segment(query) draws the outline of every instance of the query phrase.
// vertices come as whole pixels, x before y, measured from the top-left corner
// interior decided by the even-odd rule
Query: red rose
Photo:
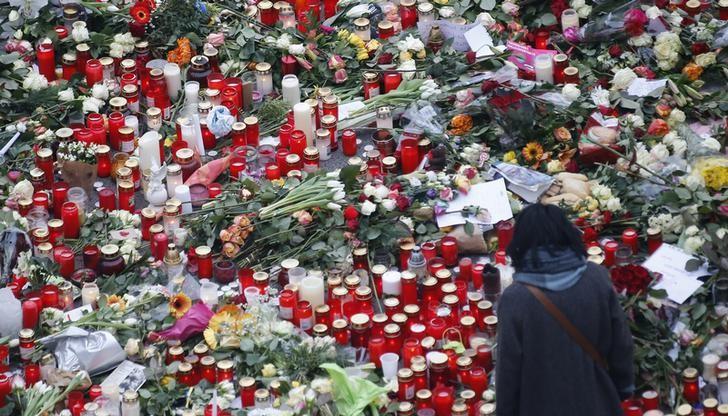
[[[643,34],[645,30],[645,26],[649,20],[647,17],[645,12],[640,9],[634,8],[636,9],[631,9],[625,13],[624,20],[624,28],[628,35],[633,37]]]
[[[359,213],[354,206],[350,205],[344,209],[343,214],[345,219],[348,220],[355,220],[359,217]]]
[[[608,50],[610,56],[616,58],[620,56],[621,56],[622,52],[623,52],[620,46],[621,45],[616,44],[611,46],[610,46]]]
[[[564,10],[568,9],[569,5],[567,1],[563,0],[552,0],[551,2],[550,9],[554,16],[561,16]]]
[[[390,191],[402,191],[403,187],[401,183],[394,183],[389,187]]]
[[[359,221],[356,219],[351,219],[346,221],[346,225],[348,230],[352,231],[356,231],[358,229],[359,225]]]
[[[667,122],[661,119],[654,119],[651,123],[648,128],[647,133],[652,136],[661,137],[665,136],[670,130],[669,126],[668,126]]]
[[[393,56],[391,53],[385,52],[386,53],[382,53],[378,59],[378,64],[383,65],[391,64],[393,60]]]
[[[650,79],[654,79],[655,77],[655,73],[649,68],[645,66],[639,66],[634,68],[634,72],[638,75],[644,78]]]
[[[592,242],[596,240],[598,236],[598,234],[594,228],[592,227],[589,227],[585,228],[582,235],[582,239],[584,243],[587,243]]]
[[[603,219],[604,225],[607,225],[611,223],[613,216],[613,215],[611,211],[607,210],[608,211],[603,211]]]
[[[363,193],[361,193],[358,197],[358,201],[361,202],[363,202],[367,200],[369,198]]]
[[[472,51],[468,51],[465,55],[466,61],[469,65],[471,65],[475,63],[476,59],[476,53]]]
[[[484,95],[492,91],[496,88],[498,87],[499,83],[495,81],[491,80],[487,80],[482,83],[481,87],[481,91]]]
[[[574,222],[575,226],[580,227],[584,226],[586,225],[586,221],[585,218],[577,218]]]
[[[579,172],[579,168],[577,163],[575,159],[570,159],[569,162],[565,164],[565,170],[568,172],[573,173],[577,173]]]
[[[404,195],[398,195],[396,199],[396,204],[398,208],[400,211],[404,211],[410,206],[410,202],[408,198]]]
[[[698,42],[697,43],[693,43],[691,46],[691,50],[693,55],[698,55],[709,52],[710,49],[706,42]]]

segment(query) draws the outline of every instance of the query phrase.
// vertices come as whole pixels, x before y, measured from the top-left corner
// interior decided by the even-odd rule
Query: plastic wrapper
[[[185,181],[185,185],[191,186],[197,184],[209,185],[215,181],[219,175],[229,167],[230,155],[214,160],[204,165],[197,170]]]
[[[13,294],[10,288],[2,288],[0,291],[0,314],[2,314],[3,318],[0,322],[0,336],[6,337],[9,336],[16,337],[22,328],[22,308],[21,303]]]
[[[715,37],[712,43],[713,50],[714,49],[722,48],[728,46],[728,24],[716,32]]]
[[[225,136],[232,131],[232,126],[236,120],[231,114],[229,109],[224,106],[215,106],[208,114],[206,119],[208,128],[215,136],[217,139]]]
[[[75,327],[71,327],[59,333],[40,340],[48,349],[52,350],[59,369],[67,371],[86,371],[92,376],[109,370],[115,367],[126,358],[126,353],[113,335],[106,331],[91,332]]]
[[[639,7],[639,1],[631,1],[612,9],[609,12],[602,16],[594,18],[588,23],[580,28],[569,28],[564,32],[564,36],[569,40],[573,42],[592,43],[596,42],[611,41],[624,38],[627,34],[624,29],[624,17],[626,12],[631,9]]]
[[[440,113],[433,105],[418,106],[417,103],[413,103],[405,112],[402,116],[402,118],[408,120],[407,124],[403,126],[405,131],[418,131],[433,134],[442,134],[444,131],[443,126],[436,121],[436,116]]]
[[[7,284],[17,263],[20,253],[30,250],[32,246],[31,241],[27,233],[15,227],[4,230],[0,236],[0,280],[3,284]]]
[[[155,333],[150,334],[149,338],[153,341],[164,340],[175,340],[184,341],[193,336],[202,333],[206,327],[213,314],[209,307],[203,303],[197,303],[181,318],[171,327],[165,330]]]

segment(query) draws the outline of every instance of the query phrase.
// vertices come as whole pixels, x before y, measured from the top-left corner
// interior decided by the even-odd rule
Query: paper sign
[[[710,274],[705,263],[695,271],[691,272],[685,270],[686,262],[694,257],[673,245],[664,243],[643,263],[643,267],[651,271],[662,275],[661,280],[652,287],[655,289],[662,289],[666,290],[669,299],[680,304],[684,303],[703,283],[699,278]]]
[[[101,384],[102,388],[107,385],[118,386],[118,391],[123,392],[129,390],[136,391],[146,382],[146,377],[144,373],[145,367],[125,359]]]
[[[650,80],[643,78],[636,78],[629,86],[627,90],[627,95],[638,97],[645,97],[649,96],[656,97],[660,97],[666,84],[666,80]]]
[[[504,179],[497,180],[473,185],[467,194],[462,194],[450,202],[446,213],[437,217],[438,227],[444,227],[465,224],[466,221],[471,223],[488,225],[507,220],[513,217]],[[476,206],[487,212],[487,218],[480,219],[474,218],[466,218],[461,214],[462,209],[469,206]]]
[[[494,55],[491,49],[494,45],[491,36],[483,25],[479,24],[463,34],[471,50],[476,53],[476,58]]]
[[[82,305],[84,306],[67,311],[64,315],[64,321],[68,322],[69,321],[73,322],[77,321],[85,315],[94,311],[91,305]]]

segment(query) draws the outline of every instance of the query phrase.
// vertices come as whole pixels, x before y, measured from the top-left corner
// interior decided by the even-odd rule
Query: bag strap
[[[608,371],[608,363],[590,341],[586,338],[548,297],[538,288],[528,284],[523,284],[543,306],[546,310],[560,325],[579,346],[603,369]]]

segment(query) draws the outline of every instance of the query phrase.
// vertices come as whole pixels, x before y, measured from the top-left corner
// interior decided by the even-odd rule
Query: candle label
[[[410,400],[414,398],[415,396],[415,388],[414,383],[410,383],[407,387],[405,391],[405,398],[406,400]]]
[[[521,70],[532,72],[534,71],[534,60],[537,55],[548,54],[552,56],[552,57],[558,53],[557,51],[551,50],[536,49],[524,44],[511,41],[508,41],[506,45],[507,49],[511,51],[511,56],[507,59],[516,65]]]
[[[279,310],[279,317],[282,319],[288,320],[292,320],[293,318],[293,308],[289,307],[280,307]]]
[[[33,352],[34,352],[34,348],[27,348],[22,346],[21,345],[19,349],[20,351],[21,360],[26,361],[30,360],[31,357]]]
[[[301,329],[305,331],[310,330],[313,326],[313,317],[307,317],[309,318],[304,318],[300,320],[300,324],[299,325]]]

